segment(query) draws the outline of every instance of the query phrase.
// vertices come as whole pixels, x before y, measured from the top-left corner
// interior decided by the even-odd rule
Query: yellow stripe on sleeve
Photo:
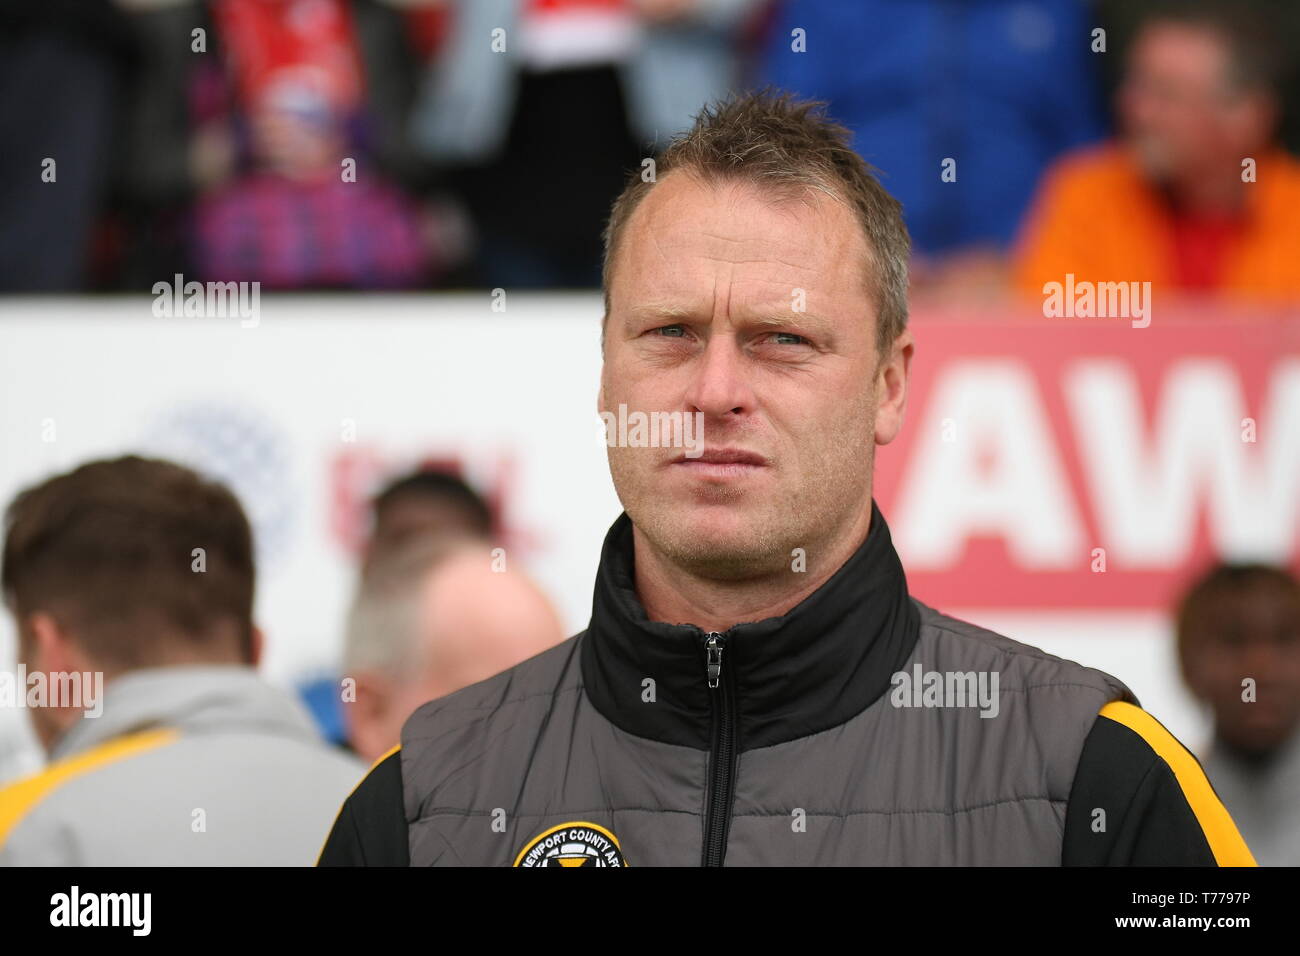
[[[73,755],[58,761],[41,771],[0,790],[0,848],[4,845],[10,834],[20,821],[49,794],[64,783],[111,763],[169,744],[179,736],[178,730],[168,728],[141,732],[114,739],[83,753]]]
[[[1124,701],[1113,701],[1102,707],[1099,714],[1123,725],[1137,733],[1172,770],[1184,796],[1203,832],[1219,866],[1258,866],[1227,810],[1218,797],[1200,765],[1189,751],[1157,720],[1139,707]]]

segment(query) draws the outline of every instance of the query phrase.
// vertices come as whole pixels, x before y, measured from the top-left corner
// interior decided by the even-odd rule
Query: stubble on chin
[[[635,459],[638,449],[610,448],[608,454],[610,473],[621,504],[644,541],[666,564],[703,579],[734,581],[763,576],[788,565],[778,542],[783,543],[786,535],[761,515],[746,516],[746,500],[752,493],[722,485],[700,491],[700,497],[655,486],[655,466]],[[721,528],[704,513],[713,508],[737,512],[723,522],[727,527]]]
[[[667,564],[700,579],[720,581],[752,581],[792,573],[795,549],[801,549],[806,559],[804,571],[819,565],[819,560],[858,519],[863,504],[857,497],[871,498],[869,482],[862,496],[842,497],[844,490],[860,483],[862,474],[870,475],[874,457],[869,435],[858,436],[850,443],[867,447],[864,461],[827,449],[808,456],[809,465],[797,488],[781,487],[766,502],[755,499],[753,491],[721,485],[700,491],[697,498],[656,487],[653,468],[634,458],[639,449],[609,448],[610,473],[621,502],[644,542]],[[735,512],[723,518],[707,513],[715,508]]]
[[[707,527],[707,521],[694,521],[689,505],[671,512],[651,507],[639,516],[629,510],[629,515],[648,544],[673,566],[701,579],[723,581],[751,580],[766,577],[789,570],[790,561],[787,543],[791,538],[791,530],[778,523],[762,520],[748,522],[727,532]]]

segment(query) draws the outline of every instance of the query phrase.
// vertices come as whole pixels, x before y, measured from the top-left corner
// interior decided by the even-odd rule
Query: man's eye
[[[806,344],[807,340],[803,337],[794,333],[782,332],[774,332],[773,335],[779,340],[777,344],[787,344],[791,345]]]
[[[658,328],[654,331],[659,334],[666,337],[682,337],[685,333],[685,328],[681,325],[671,325]]]

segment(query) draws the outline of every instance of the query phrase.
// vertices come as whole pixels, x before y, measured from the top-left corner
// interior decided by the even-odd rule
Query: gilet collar
[[[741,751],[791,740],[839,725],[866,708],[889,688],[891,678],[909,658],[919,634],[919,612],[908,595],[904,573],[883,518],[873,500],[870,531],[860,547],[831,578],[784,616],[737,625],[725,632],[721,667],[732,668]],[[708,689],[705,633],[693,625],[649,621],[634,588],[633,523],[623,512],[606,535],[596,581],[591,622],[581,641],[581,664],[586,694],[605,717],[628,733],[669,743],[709,749],[715,692]]]

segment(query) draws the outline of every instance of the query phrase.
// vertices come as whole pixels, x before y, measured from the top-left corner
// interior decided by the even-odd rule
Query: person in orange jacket
[[[1298,302],[1300,294],[1300,163],[1277,144],[1279,58],[1265,33],[1241,11],[1221,4],[1197,5],[1150,14],[1135,35],[1118,98],[1121,139],[1069,153],[1047,172],[1016,244],[1013,266],[1014,284],[1026,296],[1043,297],[1046,283],[1115,282],[1150,281],[1153,296],[1222,294],[1241,301]]]

